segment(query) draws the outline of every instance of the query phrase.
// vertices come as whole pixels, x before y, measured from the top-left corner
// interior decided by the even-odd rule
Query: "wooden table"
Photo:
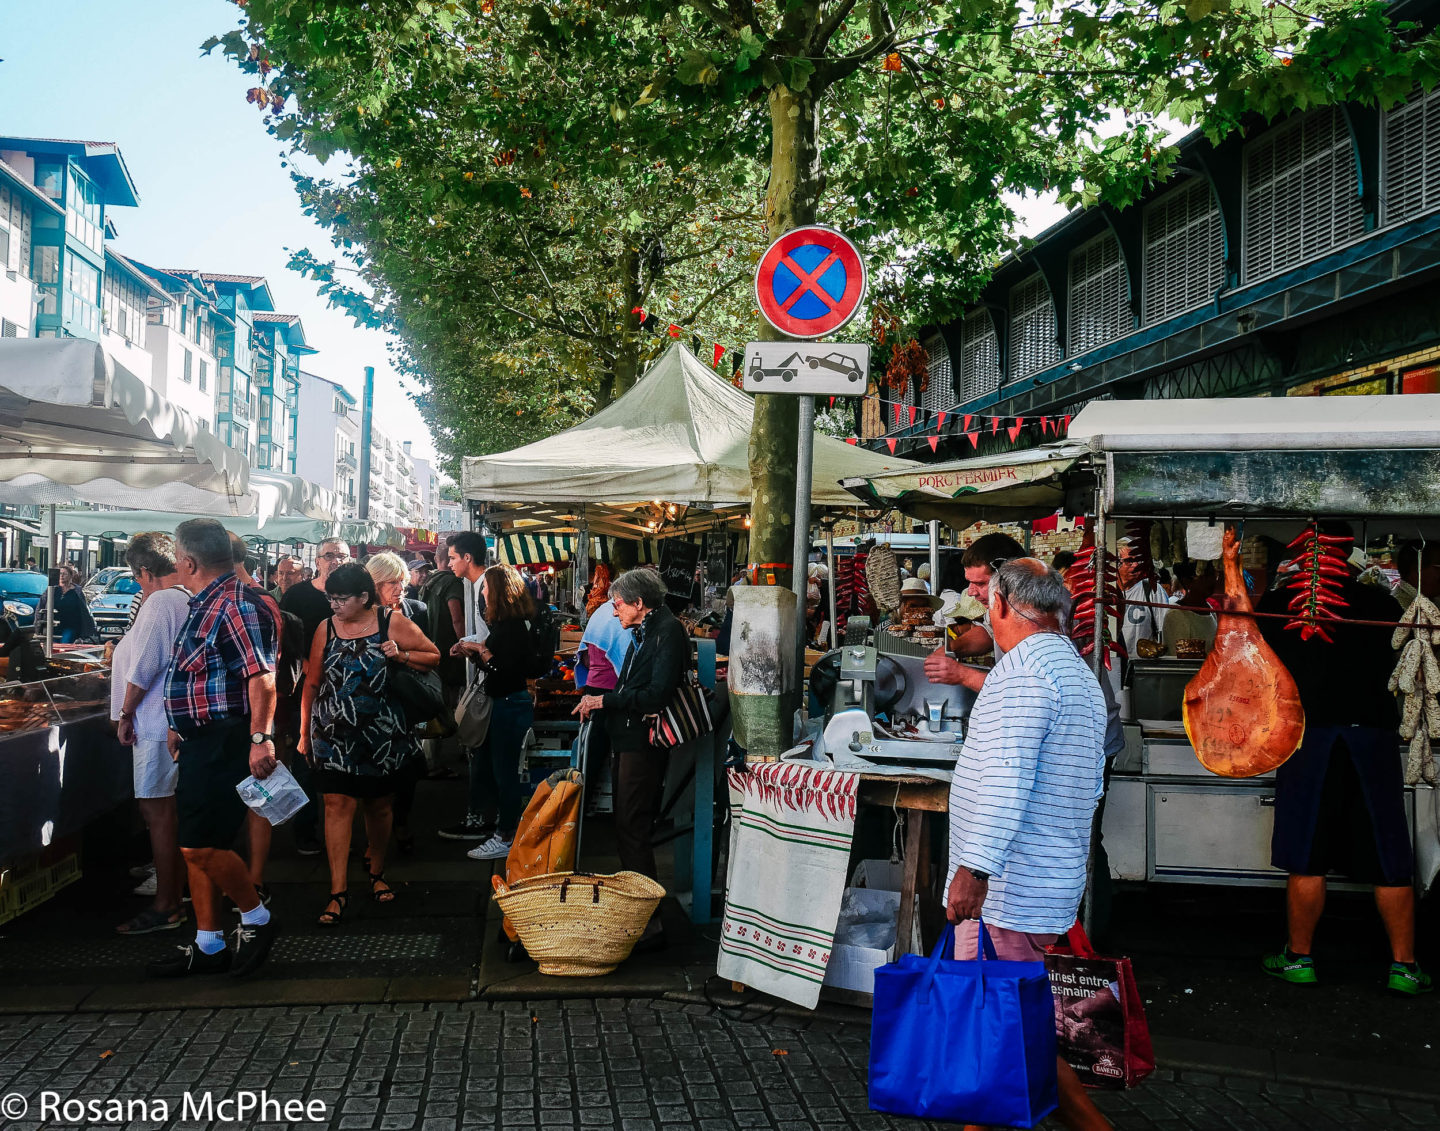
[[[935,888],[930,849],[932,814],[947,813],[950,783],[918,775],[883,775],[861,773],[857,799],[860,804],[905,812],[904,867],[897,932],[897,955],[911,953],[917,893],[921,899],[921,942],[928,947],[931,940],[924,929],[926,917],[933,921],[939,918],[940,901],[930,900]]]

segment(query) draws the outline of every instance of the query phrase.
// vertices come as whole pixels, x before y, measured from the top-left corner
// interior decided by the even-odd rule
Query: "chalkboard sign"
[[[727,588],[730,578],[729,547],[729,536],[723,532],[709,532],[706,537],[706,583],[719,587],[722,591]]]
[[[686,542],[676,539],[668,539],[661,542],[660,563],[660,574],[666,586],[668,595],[676,601],[691,602],[696,599],[696,570],[700,562],[701,548],[699,544]]]

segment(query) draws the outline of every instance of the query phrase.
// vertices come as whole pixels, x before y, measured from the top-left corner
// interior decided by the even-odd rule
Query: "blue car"
[[[0,569],[0,615],[11,617],[21,628],[34,626],[36,608],[42,599],[47,587],[47,575],[41,572],[16,569]]]

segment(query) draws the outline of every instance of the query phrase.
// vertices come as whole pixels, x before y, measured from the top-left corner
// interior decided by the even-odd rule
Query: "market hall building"
[[[1033,444],[1059,434],[1030,426],[1074,414],[1091,400],[1440,392],[1440,310],[1433,287],[1440,265],[1440,93],[1440,87],[1387,110],[1356,105],[1325,107],[1238,131],[1216,146],[1197,132],[1181,140],[1174,174],[1129,208],[1100,205],[1072,213],[1039,236],[1032,247],[1005,260],[972,305],[921,338],[930,359],[927,389],[912,381],[900,398],[882,387],[863,400],[857,422],[862,443],[913,459],[948,460]],[[1004,427],[992,433],[992,417],[1027,421],[1014,443]],[[981,417],[975,444],[962,435],[966,414]]]

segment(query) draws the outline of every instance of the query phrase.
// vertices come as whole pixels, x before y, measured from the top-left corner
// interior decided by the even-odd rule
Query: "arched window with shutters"
[[[1142,275],[1142,323],[1149,325],[1202,305],[1211,300],[1224,281],[1223,240],[1220,213],[1207,180],[1195,176],[1150,204],[1144,212],[1144,257]]]
[[[962,322],[959,386],[961,403],[966,402],[997,390],[1001,382],[997,336],[992,318],[985,308],[977,308],[966,315]]]
[[[1418,86],[1407,101],[1385,112],[1383,135],[1381,224],[1390,225],[1406,221],[1440,207],[1440,87],[1423,94]]]
[[[1126,334],[1134,327],[1128,303],[1128,282],[1118,243],[1113,233],[1108,231],[1073,251],[1070,258],[1067,344],[1070,356],[1075,356]]]
[[[1042,276],[1038,273],[1012,288],[1010,295],[1010,380],[1020,378],[1057,364],[1061,360],[1054,307],[1049,291]]]
[[[930,413],[949,410],[956,405],[956,396],[951,358],[946,340],[938,333],[923,341],[922,345],[928,355],[928,382],[919,404]]]
[[[1354,153],[1348,128],[1338,107],[1327,107],[1294,117],[1248,144],[1244,153],[1243,273],[1246,282],[1255,281],[1320,256],[1362,235],[1365,226]]]

